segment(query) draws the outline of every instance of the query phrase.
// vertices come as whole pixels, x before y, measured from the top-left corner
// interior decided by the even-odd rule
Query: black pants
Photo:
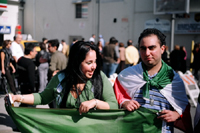
[[[5,75],[2,75],[6,77],[8,83],[11,90],[13,94],[16,94],[16,89],[14,84],[14,80],[13,77],[12,77],[9,69],[5,69]]]

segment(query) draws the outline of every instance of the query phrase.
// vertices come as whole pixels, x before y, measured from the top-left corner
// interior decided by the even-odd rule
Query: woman
[[[56,103],[57,107],[64,108],[79,108],[80,114],[88,112],[91,108],[98,109],[117,109],[118,105],[110,82],[104,74],[100,70],[100,64],[98,48],[94,45],[89,42],[85,42],[79,41],[72,46],[69,54],[69,58],[68,63],[66,69],[54,76],[49,83],[44,91],[40,93],[36,93],[27,95],[12,95],[13,101],[36,105],[41,104],[46,104],[50,102],[56,98]]]
[[[39,44],[40,46],[41,51],[39,52],[38,53],[36,57],[36,65],[38,66],[39,80],[39,92],[42,92],[45,88],[48,82],[47,76],[49,67],[50,55],[46,50],[46,45],[42,42]]]
[[[15,73],[15,69],[11,62],[12,58],[12,54],[10,49],[11,43],[11,41],[9,40],[5,40],[3,43],[2,47],[3,47],[1,51],[1,65],[2,73],[3,75],[1,76],[5,76],[11,89],[13,94],[16,94],[16,89],[14,85],[14,81],[11,75],[10,71],[10,67],[12,68],[12,72]]]

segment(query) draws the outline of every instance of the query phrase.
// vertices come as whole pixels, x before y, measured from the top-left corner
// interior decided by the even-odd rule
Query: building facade
[[[190,59],[191,43],[193,39],[196,42],[200,42],[200,23],[199,18],[200,8],[200,2],[196,0],[187,0],[191,3],[187,14],[183,13],[178,13],[174,16],[169,12],[166,14],[154,14],[154,1],[165,4],[161,5],[164,6],[170,3],[165,3],[164,0],[30,0],[18,1],[8,0],[8,12],[4,12],[0,16],[0,25],[4,24],[16,26],[18,24],[22,25],[22,32],[26,34],[31,34],[34,40],[41,41],[43,37],[50,39],[64,39],[69,45],[75,37],[79,39],[84,38],[87,42],[92,34],[96,34],[96,44],[98,39],[99,34],[103,35],[104,40],[108,42],[110,37],[114,36],[120,42],[126,43],[128,39],[132,39],[135,45],[137,46],[137,41],[140,34],[145,28],[152,27],[160,28],[167,36],[166,41],[170,49],[173,49],[173,45],[185,46],[188,53],[188,59]],[[15,33],[12,29],[10,34],[5,34],[3,39],[7,38],[11,39]],[[1,22],[5,18],[5,14],[7,14],[7,22]],[[174,34],[172,31],[172,26],[174,26]],[[24,6],[22,6],[21,2],[25,2]],[[182,4],[184,0],[179,0]],[[161,10],[161,7],[155,8]],[[180,5],[176,3],[174,6]],[[10,24],[7,24],[8,20]],[[173,21],[175,25],[172,25]]]

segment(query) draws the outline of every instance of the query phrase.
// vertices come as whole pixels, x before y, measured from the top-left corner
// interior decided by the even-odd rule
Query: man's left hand
[[[163,120],[167,122],[173,122],[177,120],[180,116],[178,112],[176,111],[166,110],[164,110],[160,112],[159,115],[161,116],[156,117]]]

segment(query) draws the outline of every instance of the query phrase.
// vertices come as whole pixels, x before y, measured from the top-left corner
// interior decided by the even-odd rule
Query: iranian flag
[[[0,0],[0,10],[5,11],[7,8],[7,0]]]
[[[199,93],[198,101],[197,105],[196,112],[194,120],[194,129],[195,133],[199,133],[200,131],[200,95]]]
[[[161,132],[162,124],[162,120],[158,119],[155,111],[147,109],[141,107],[137,110],[133,112],[129,112],[124,110],[94,110],[87,112],[89,113],[84,113],[80,115],[77,109],[48,109],[28,108],[5,106],[7,111],[12,118],[19,130],[23,133],[33,132],[34,133],[43,133],[45,132],[50,133],[63,132],[72,133],[157,133]]]

